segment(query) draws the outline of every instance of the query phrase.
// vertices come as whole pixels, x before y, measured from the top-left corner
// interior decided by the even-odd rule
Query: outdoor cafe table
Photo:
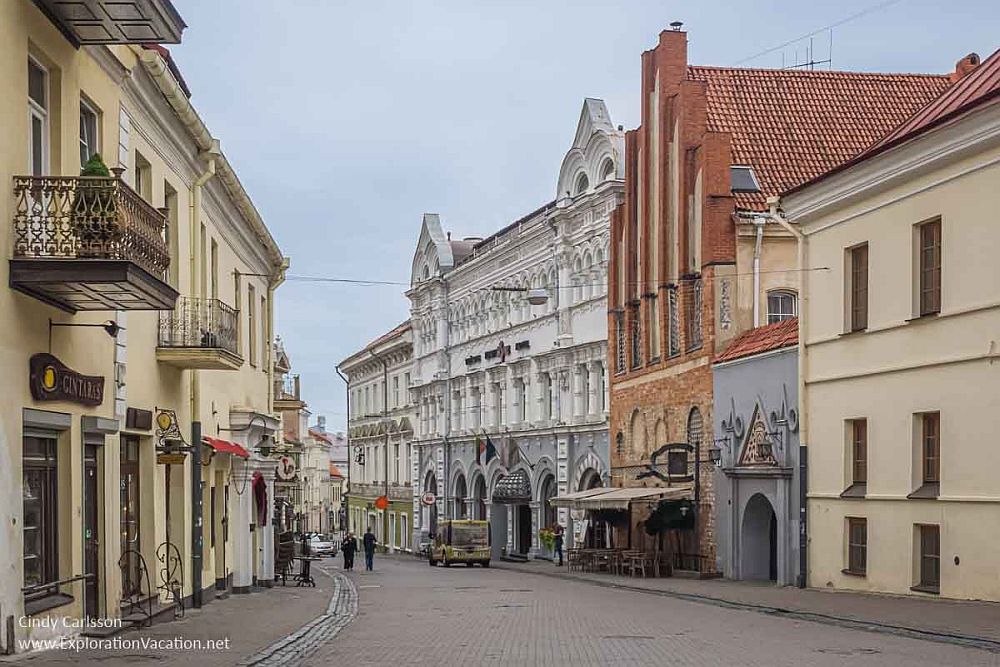
[[[657,566],[658,556],[647,553],[631,553],[624,557],[625,563],[625,567],[634,577],[637,572],[641,571],[644,578],[647,576],[647,572],[651,572],[653,576],[657,576]]]

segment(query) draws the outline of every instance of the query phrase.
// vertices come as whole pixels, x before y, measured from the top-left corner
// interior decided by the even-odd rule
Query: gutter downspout
[[[341,526],[343,533],[350,532],[350,510],[349,497],[351,489],[351,471],[353,459],[352,458],[350,429],[351,411],[351,392],[350,381],[343,373],[339,366],[335,366],[335,371],[339,377],[343,380],[346,386],[347,426],[345,430],[348,457],[347,466],[347,487],[346,492],[342,493],[341,504],[345,511],[346,526]]]
[[[755,227],[755,240],[753,260],[753,325],[755,328],[761,325],[760,312],[760,263],[763,235],[766,219],[758,216],[753,218],[753,223]]]
[[[193,449],[191,458],[192,540],[191,566],[192,578],[192,605],[196,608],[202,607],[203,529],[203,518],[204,514],[202,486],[201,454],[202,444],[202,425],[200,417],[200,371],[190,370],[190,383],[191,444]],[[196,294],[197,262],[196,248],[199,232],[202,187],[216,174],[216,157],[220,152],[218,140],[212,140],[212,148],[199,156],[207,161],[205,171],[192,183],[189,201],[190,213],[189,248],[190,292]],[[205,285],[198,285],[203,289]]]
[[[807,586],[808,572],[807,564],[808,544],[807,504],[808,476],[809,410],[806,380],[808,368],[808,349],[806,343],[808,331],[809,275],[807,268],[807,237],[798,227],[789,223],[779,211],[780,198],[771,196],[767,201],[769,210],[766,216],[795,237],[797,242],[797,265],[800,277],[798,316],[798,355],[797,384],[799,415],[799,446],[800,541],[798,587],[803,588]]]

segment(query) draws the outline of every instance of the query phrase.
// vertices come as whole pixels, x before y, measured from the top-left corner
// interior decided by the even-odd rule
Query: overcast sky
[[[435,211],[455,236],[486,235],[553,198],[559,166],[572,141],[584,96],[604,98],[615,123],[632,129],[638,122],[640,55],[674,19],[685,21],[691,64],[728,65],[873,7],[872,12],[834,28],[832,53],[834,69],[945,73],[972,50],[985,58],[999,46],[1000,3],[995,0],[929,0],[806,2],[799,0],[756,0],[589,2],[504,2],[380,2],[325,0],[173,0],[189,27],[173,53],[193,93],[192,101],[227,154],[291,265],[290,275],[407,281],[422,214]],[[408,303],[399,286],[346,286],[289,281],[278,292],[277,332],[283,338],[313,416],[326,414],[329,428],[342,429],[345,423],[344,386],[334,372],[335,364],[408,316]],[[805,60],[808,39],[747,62],[743,66],[778,67]],[[815,60],[829,55],[829,34],[814,37]]]

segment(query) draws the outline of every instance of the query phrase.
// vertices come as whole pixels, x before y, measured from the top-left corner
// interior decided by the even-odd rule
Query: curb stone
[[[608,581],[603,581],[553,572],[535,571],[530,572],[498,562],[496,568],[578,582],[601,587],[668,597],[692,602],[783,617],[852,629],[967,647],[1000,654],[1000,641],[983,637],[894,625],[803,610],[795,610],[730,600],[718,597],[658,589],[653,589]]]
[[[238,663],[245,667],[282,667],[286,665],[299,664],[309,655],[334,637],[358,615],[358,594],[353,582],[341,573],[326,573],[334,579],[334,590],[326,611],[296,631],[276,641]]]

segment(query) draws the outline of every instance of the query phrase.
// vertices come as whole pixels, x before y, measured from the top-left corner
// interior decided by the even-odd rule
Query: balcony
[[[205,299],[193,297],[181,297],[173,311],[160,311],[158,342],[156,356],[159,361],[185,369],[226,370],[237,370],[244,364],[238,350],[238,312],[217,299]]]
[[[68,312],[116,310],[168,310],[173,308],[178,295],[164,280],[170,261],[164,235],[165,215],[147,203],[119,177],[56,177],[14,176],[13,254],[10,263],[10,286],[19,291]]]
[[[110,44],[180,43],[182,31],[187,26],[169,0],[35,0],[35,3],[74,46]]]
[[[275,410],[297,410],[305,407],[305,402],[301,400],[300,387],[300,379],[299,375],[285,375],[274,379],[274,404]]]

